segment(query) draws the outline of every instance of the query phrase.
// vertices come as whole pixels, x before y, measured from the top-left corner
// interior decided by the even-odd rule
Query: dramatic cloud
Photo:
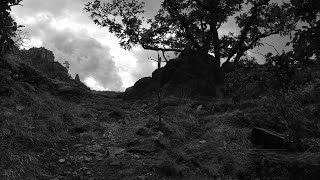
[[[90,88],[98,90],[123,90],[127,87],[132,86],[140,77],[149,76],[154,69],[153,61],[148,60],[148,53],[146,53],[139,48],[136,48],[130,52],[120,48],[117,38],[108,33],[107,29],[97,27],[83,10],[85,4],[89,0],[57,0],[51,1],[31,0],[22,1],[23,7],[15,7],[12,14],[17,18],[18,23],[26,26],[24,29],[28,34],[31,40],[30,45],[39,47],[42,46],[54,52],[57,61],[62,62],[69,61],[70,65],[69,73],[73,76],[78,73],[80,77]],[[149,19],[155,11],[159,8],[160,2],[156,0],[146,2],[146,15]]]

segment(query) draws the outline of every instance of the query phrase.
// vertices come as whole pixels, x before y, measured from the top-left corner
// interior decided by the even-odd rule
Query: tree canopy
[[[20,5],[19,3],[23,0],[1,0],[0,3],[0,48],[0,54],[3,54],[9,47],[14,45],[14,41],[11,39],[16,36],[16,33],[19,27],[17,24],[11,16],[10,13],[12,5],[13,6]]]
[[[113,0],[110,2],[103,2],[99,0],[95,0],[85,5],[85,10],[90,13],[93,20],[97,25],[108,28],[110,32],[117,36],[120,40],[120,46],[128,50],[133,46],[140,45],[145,49],[160,51],[169,51],[180,52],[186,48],[190,48],[203,53],[213,53],[218,64],[223,57],[228,62],[232,60],[237,63],[244,53],[248,50],[261,45],[261,39],[276,34],[287,35],[292,31],[295,26],[297,21],[292,12],[292,4],[284,2],[279,3],[268,0],[163,0],[160,8],[157,14],[151,19],[145,19],[143,16],[145,2],[137,0]],[[235,26],[239,28],[239,33],[230,32],[227,36],[219,34],[219,30],[223,24],[227,23],[231,18],[235,19]]]

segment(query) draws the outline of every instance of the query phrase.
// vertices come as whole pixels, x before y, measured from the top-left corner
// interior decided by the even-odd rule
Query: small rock
[[[126,115],[124,119],[123,118],[121,122],[123,122],[121,123],[126,125],[129,124],[131,122],[131,118],[130,115]]]
[[[161,148],[164,149],[168,148],[170,145],[170,141],[162,135],[163,136],[155,136],[155,144],[156,146]]]
[[[87,156],[83,156],[83,158],[82,158],[84,162],[87,162],[92,161],[92,157]]]
[[[96,145],[87,146],[86,149],[88,151],[94,152],[95,151],[99,151],[103,149],[104,148],[100,145],[94,144]]]
[[[59,163],[64,163],[66,160],[67,159],[59,159]]]
[[[25,107],[23,106],[17,105],[16,108],[16,110],[21,111],[25,109]]]
[[[162,131],[158,131],[154,137],[157,139],[165,135],[164,134]]]
[[[200,106],[197,106],[197,112],[201,110],[202,109],[202,105],[198,105]]]
[[[112,166],[121,166],[122,165],[121,161],[117,160],[118,161],[114,161],[109,164]]]
[[[127,147],[136,146],[141,144],[141,140],[140,142],[137,138],[136,138],[129,140],[127,143]]]
[[[14,116],[14,114],[12,112],[6,111],[3,113],[3,116],[8,118]]]
[[[148,137],[153,135],[154,133],[152,130],[146,127],[142,127],[138,129],[136,133],[138,135]]]
[[[107,148],[109,153],[110,157],[113,157],[122,153],[126,150],[125,149],[116,147],[109,147]]]
[[[88,124],[84,124],[80,126],[78,126],[73,128],[73,132],[79,134],[86,132],[88,132],[90,129],[90,125]]]
[[[82,144],[76,144],[72,147],[77,148],[79,148],[85,146]]]
[[[198,143],[203,144],[207,142],[204,140],[202,140]]]

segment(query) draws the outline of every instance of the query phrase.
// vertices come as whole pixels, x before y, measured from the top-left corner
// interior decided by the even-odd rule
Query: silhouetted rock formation
[[[78,74],[76,74],[75,79],[75,80],[77,83],[81,83],[81,82],[80,78]]]
[[[152,74],[152,77],[145,77],[137,81],[134,86],[127,89],[124,94],[124,98],[129,99],[141,98],[146,97],[157,91],[159,84],[159,76],[161,76],[161,85],[163,94],[167,95],[171,94],[179,96],[216,96],[216,86],[222,83],[222,77],[219,71],[219,65],[214,62],[214,57],[210,55],[206,54],[199,54],[190,52],[186,52],[181,54],[178,58],[170,60],[166,65],[159,70],[155,70]]]
[[[68,73],[68,69],[61,64],[59,62],[55,61],[53,52],[44,48],[45,47],[41,47],[39,48],[32,48],[28,50],[23,51],[24,55],[31,59],[31,63],[35,68],[39,70],[50,78],[57,79],[62,81],[69,82],[74,81]]]
[[[53,52],[48,50],[43,47],[39,47],[41,48],[32,48],[26,51],[26,55],[30,57],[35,61],[33,62],[42,63],[47,63],[45,62],[53,63],[54,61],[54,56]]]

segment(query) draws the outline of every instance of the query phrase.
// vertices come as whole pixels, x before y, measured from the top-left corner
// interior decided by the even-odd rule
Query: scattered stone
[[[277,133],[272,131],[261,128],[256,127],[252,130],[251,137],[251,141],[252,143],[260,146],[267,149],[280,149],[284,148],[284,145],[285,141],[284,137]]]

